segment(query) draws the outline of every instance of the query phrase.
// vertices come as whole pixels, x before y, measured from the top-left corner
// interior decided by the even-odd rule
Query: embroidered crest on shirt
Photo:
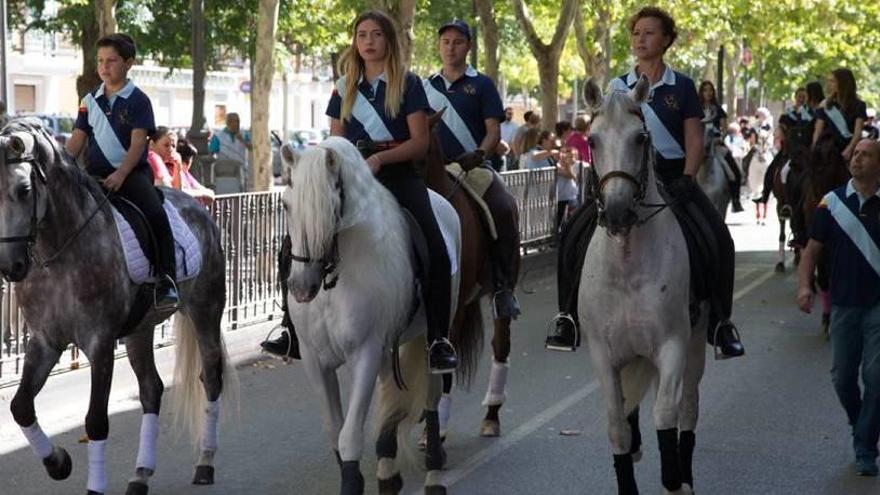
[[[676,111],[680,109],[680,106],[678,101],[674,94],[670,94],[665,96],[664,101],[665,105],[669,108]]]
[[[463,86],[463,90],[465,94],[470,95],[476,95],[476,88],[473,84],[469,83]]]

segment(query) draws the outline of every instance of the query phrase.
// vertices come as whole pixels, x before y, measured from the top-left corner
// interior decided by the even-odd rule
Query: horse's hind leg
[[[426,436],[427,442],[425,459],[427,472],[425,482],[425,495],[446,495],[446,489],[441,478],[441,472],[445,463],[446,454],[443,448],[440,432],[439,418],[437,408],[442,392],[442,378],[435,375],[428,375],[428,393],[426,399],[425,419],[426,423]]]
[[[483,420],[480,430],[480,435],[486,437],[495,437],[500,436],[500,419],[499,415],[500,409],[506,399],[506,389],[509,367],[510,341],[510,325],[511,319],[507,317],[501,317],[494,320],[494,333],[492,341],[493,353],[493,360],[486,394],[482,404],[487,407],[487,412]]]
[[[778,240],[779,244],[778,245],[779,261],[774,270],[778,273],[785,273],[786,236],[786,220],[783,218],[779,218],[780,232]]]
[[[135,468],[134,477],[129,481],[127,495],[140,495],[148,493],[148,479],[156,470],[156,447],[159,431],[159,414],[164,386],[155,364],[153,349],[153,327],[135,333],[126,338],[126,348],[129,361],[137,378],[139,387],[139,396],[142,407],[142,418],[138,453]]]
[[[681,404],[679,425],[680,429],[679,446],[679,455],[682,481],[692,488],[694,487],[692,461],[695,444],[695,431],[699,414],[699,385],[705,369],[705,354],[704,343],[701,331],[697,330],[692,335],[688,350],[688,354],[683,379],[683,394]],[[707,322],[704,316],[694,328],[698,329],[705,328]],[[709,311],[702,311],[703,315],[707,315]]]
[[[34,404],[34,399],[44,385],[52,369],[59,359],[61,352],[45,344],[40,333],[35,333],[29,341],[20,384],[11,402],[10,409],[16,423],[20,426],[34,453],[43,463],[50,477],[56,480],[66,479],[71,474],[72,466],[70,457],[65,449],[53,445],[41,428],[37,421]]]

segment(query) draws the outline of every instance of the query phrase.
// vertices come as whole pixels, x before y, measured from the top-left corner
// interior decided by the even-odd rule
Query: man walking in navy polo
[[[862,140],[856,147],[850,167],[852,178],[847,185],[827,194],[816,209],[810,240],[803,254],[799,268],[798,306],[809,314],[813,303],[812,279],[818,257],[823,246],[829,246],[832,258],[831,285],[832,308],[830,332],[832,347],[832,379],[835,390],[852,426],[857,473],[862,476],[877,476],[878,438],[880,434],[880,247],[880,141]],[[860,367],[864,391],[859,386]]]

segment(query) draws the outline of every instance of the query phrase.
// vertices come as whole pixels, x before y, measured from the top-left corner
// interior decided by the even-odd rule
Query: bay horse
[[[847,163],[835,143],[833,133],[827,132],[821,135],[810,152],[806,176],[804,183],[802,209],[805,221],[805,231],[809,232],[812,224],[812,220],[817,206],[825,194],[845,184],[850,177]],[[822,310],[821,333],[828,339],[831,305],[830,292],[830,254],[826,246],[821,252],[817,265],[817,271],[815,279],[822,304]]]
[[[378,378],[377,443],[379,493],[398,493],[404,484],[396,463],[398,442],[408,442],[410,427],[424,415],[427,426],[427,439],[425,493],[446,494],[440,475],[445,454],[442,449],[437,408],[442,391],[442,376],[429,373],[425,343],[426,321],[423,304],[419,305],[412,241],[405,214],[391,193],[376,180],[355,145],[340,137],[330,137],[317,146],[296,154],[288,144],[281,149],[285,161],[283,202],[293,250],[288,286],[289,312],[300,340],[303,366],[322,406],[324,429],[335,452],[341,472],[341,495],[356,495],[365,491],[360,465],[364,444],[364,426]],[[455,314],[460,278],[461,237],[458,216],[450,204],[434,192],[430,199],[448,247],[453,270],[451,315]],[[346,412],[343,408],[337,371],[344,363],[350,367],[353,378]],[[459,356],[468,356],[475,350],[460,342]]]
[[[481,304],[483,298],[492,294],[494,285],[490,245],[493,241],[481,212],[474,199],[447,173],[445,157],[437,133],[432,131],[426,161],[428,186],[444,197],[452,204],[459,216],[462,233],[461,288],[458,295],[458,309],[452,322],[449,339],[457,347],[479,349],[482,343],[483,327]],[[509,366],[511,317],[495,315],[493,322],[494,331],[492,340],[493,360],[490,370],[489,382],[483,403],[487,410],[480,426],[480,436],[495,437],[501,435],[500,410],[507,396],[506,389]],[[451,379],[447,376],[444,383],[444,395],[441,405],[441,427],[444,438],[451,409],[450,397]],[[477,352],[460,356],[460,371],[466,375],[471,373],[479,356]],[[516,287],[521,261],[518,237],[516,241],[515,267],[511,277],[512,291]],[[518,209],[514,198],[507,193],[514,216],[511,220],[519,231]],[[430,116],[429,123],[432,130],[443,114],[442,110]],[[496,174],[491,188],[504,188],[503,183]],[[467,386],[467,380],[460,380]]]
[[[585,84],[585,101],[594,112],[591,136],[595,172],[599,178],[593,193],[599,209],[599,225],[604,231],[593,236],[585,255],[578,302],[580,325],[587,339],[589,354],[607,403],[608,432],[612,449],[619,493],[626,495],[637,494],[633,463],[639,447],[637,423],[631,427],[628,418],[638,407],[647,389],[653,384],[656,392],[653,416],[661,453],[662,483],[667,493],[690,493],[693,485],[692,461],[699,402],[698,388],[705,366],[705,339],[708,323],[708,304],[703,300],[698,321],[692,323],[689,310],[691,298],[688,250],[683,232],[674,214],[660,194],[654,169],[654,152],[641,109],[650,92],[650,81],[643,75],[630,92],[611,92],[606,97],[592,78]]]
[[[130,495],[147,494],[148,480],[156,468],[156,444],[159,431],[158,418],[164,386],[155,366],[153,347],[154,327],[170,316],[174,309],[160,312],[153,308],[151,286],[137,286],[131,281],[113,213],[98,184],[77,167],[36,119],[15,119],[0,131],[0,266],[3,277],[15,283],[16,298],[30,331],[21,381],[10,406],[14,418],[52,479],[67,479],[73,467],[66,449],[53,444],[38,424],[33,402],[60,356],[72,342],[84,352],[90,362],[91,392],[85,426],[88,437],[88,494],[100,494],[106,490],[105,457],[109,426],[107,409],[115,359],[115,341],[124,337],[129,361],[137,377],[143,414],[137,462],[126,492]],[[213,484],[221,392],[236,388],[236,374],[230,367],[221,332],[221,319],[225,304],[225,262],[218,229],[207,210],[186,193],[164,189],[165,200],[172,203],[198,240],[202,259],[201,270],[195,278],[178,283],[182,301],[174,318],[177,357],[175,370],[176,400],[172,403],[200,445],[200,453],[193,484]]]
[[[776,210],[780,228],[778,243],[779,260],[774,268],[777,273],[784,273],[788,237],[786,227],[789,221],[793,238],[791,247],[795,254],[794,261],[795,265],[799,264],[801,247],[798,243],[807,237],[799,210],[802,206],[802,191],[804,178],[808,165],[810,142],[812,137],[810,125],[793,125],[785,127],[781,150],[773,160],[778,165],[774,168],[772,194],[776,202]],[[789,218],[783,208],[787,204],[791,209]]]

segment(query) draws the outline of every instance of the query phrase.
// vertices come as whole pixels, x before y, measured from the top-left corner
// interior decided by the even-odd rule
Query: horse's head
[[[291,240],[293,260],[288,281],[289,288],[297,302],[306,303],[314,299],[322,287],[329,288],[335,283],[337,266],[339,259],[337,240],[339,231],[351,225],[359,214],[346,201],[347,191],[357,191],[366,181],[371,180],[370,171],[357,149],[348,141],[339,137],[330,137],[319,145],[298,153],[286,144],[282,149],[282,157],[285,162],[283,176],[286,187],[283,196],[287,227]]]
[[[646,128],[640,105],[648,99],[651,83],[643,75],[634,88],[628,92],[613,91],[603,98],[602,91],[591,78],[585,86],[585,99],[588,106],[593,112],[593,121],[590,137],[590,144],[593,154],[594,194],[599,206],[600,221],[612,234],[627,233],[638,221],[637,210],[644,199],[652,176],[651,169],[653,162],[650,136]]]
[[[809,158],[809,154],[812,137],[811,126],[803,125],[791,125],[784,128],[783,147],[793,166],[802,166],[806,164]]]
[[[43,129],[41,124],[36,119],[18,119],[9,123],[0,134],[0,275],[11,281],[20,281],[27,275],[30,265],[30,247],[36,240],[37,226],[46,211],[46,194],[38,194],[37,188],[46,183],[45,166],[60,155],[53,138]]]

